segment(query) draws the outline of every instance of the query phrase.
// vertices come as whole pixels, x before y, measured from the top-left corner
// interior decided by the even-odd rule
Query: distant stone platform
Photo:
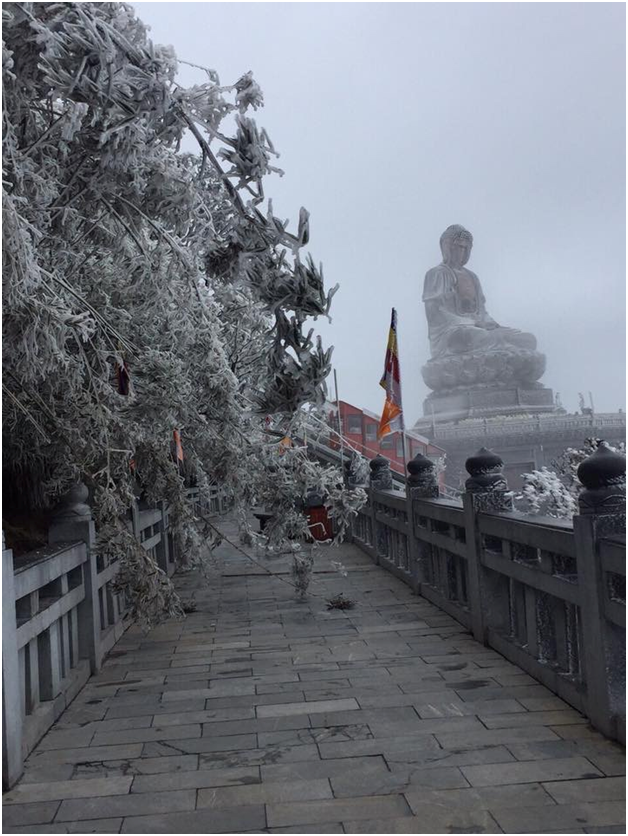
[[[498,416],[520,415],[524,413],[543,413],[556,414],[553,391],[539,384],[531,384],[525,387],[515,386],[493,386],[460,388],[449,392],[433,392],[425,400],[423,405],[424,415],[415,425],[416,430],[423,433],[434,423],[446,423],[476,418],[491,418]]]
[[[414,428],[447,452],[446,467],[446,481],[452,488],[463,484],[468,475],[464,467],[465,460],[481,446],[487,447],[500,456],[504,462],[504,471],[510,487],[516,489],[522,485],[521,474],[546,466],[551,468],[553,460],[569,447],[580,448],[587,437],[601,438],[612,444],[618,444],[626,439],[626,418],[624,413],[604,413],[585,415],[553,412],[549,414],[496,415],[488,417],[456,421],[428,423],[425,418],[419,419]]]

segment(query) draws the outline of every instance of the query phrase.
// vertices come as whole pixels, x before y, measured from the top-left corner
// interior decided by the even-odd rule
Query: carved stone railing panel
[[[3,732],[3,778],[5,787],[11,786],[20,776],[24,759],[89,678],[91,669],[85,633],[86,615],[90,602],[85,570],[90,558],[85,542],[56,544],[14,559],[11,550],[3,550],[3,685],[5,708],[5,722]]]
[[[96,533],[87,499],[87,488],[76,484],[56,511],[49,533],[50,546],[14,559],[11,550],[3,549],[3,680],[6,723],[3,730],[3,777],[5,789],[11,786],[20,778],[24,759],[92,674],[99,670],[104,657],[116,643],[129,623],[125,596],[114,588],[119,565],[118,557],[96,553]],[[136,503],[130,511],[127,524],[143,548],[150,552],[161,569],[171,576],[175,568],[174,540],[170,523],[170,508],[162,501],[155,507],[142,507]],[[226,506],[224,494],[216,489],[207,498],[192,488],[192,499],[197,509],[220,513]]]
[[[593,724],[607,735],[625,741],[625,536],[618,531],[622,519],[593,512],[575,517],[573,525],[561,520],[525,516],[511,511],[503,493],[487,502],[473,494],[463,494],[463,505],[440,498],[409,497],[386,491],[369,491],[369,503],[362,510],[354,527],[354,541],[382,565],[408,582],[418,592],[468,627],[478,640],[488,644],[588,716]],[[590,486],[586,501],[615,502],[616,476],[611,489]],[[489,471],[486,478],[481,472],[478,481],[499,483],[499,470]]]

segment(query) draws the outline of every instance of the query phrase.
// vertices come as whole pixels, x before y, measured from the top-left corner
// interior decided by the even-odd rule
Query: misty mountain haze
[[[264,91],[265,107],[255,115],[276,146],[286,176],[269,178],[267,190],[277,215],[296,223],[301,204],[311,212],[311,254],[323,263],[327,285],[341,284],[332,306],[333,324],[316,324],[326,344],[333,344],[341,398],[380,413],[384,394],[379,385],[392,305],[398,309],[402,387],[407,424],[411,425],[422,413],[422,400],[428,393],[419,371],[430,355],[422,296],[424,273],[440,262],[439,237],[449,224],[463,224],[475,240],[469,266],[480,278],[491,314],[500,324],[534,333],[548,361],[542,383],[558,392],[569,412],[578,409],[578,392],[592,392],[596,411],[616,411],[625,402],[625,38],[625,6],[618,4],[322,4],[158,3],[134,3],[155,42],[172,44],[179,58],[216,69],[223,84],[232,84],[250,68]],[[182,84],[203,81],[202,71],[181,65]]]

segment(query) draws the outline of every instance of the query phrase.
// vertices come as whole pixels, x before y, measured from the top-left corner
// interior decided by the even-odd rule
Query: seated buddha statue
[[[440,245],[443,257],[442,263],[428,271],[425,278],[423,297],[427,316],[431,355],[433,359],[448,355],[495,351],[503,349],[518,350],[536,350],[536,340],[533,335],[514,329],[500,326],[486,311],[484,295],[477,275],[465,267],[469,259],[473,242],[472,234],[459,225],[452,225],[445,230],[440,239]]]
[[[423,380],[432,389],[440,392],[470,386],[534,386],[545,370],[545,356],[536,350],[536,339],[532,334],[499,325],[487,312],[481,285],[477,275],[465,267],[469,259],[473,242],[472,235],[460,225],[454,225],[447,228],[439,240],[443,258],[442,263],[428,271],[425,277],[423,296],[428,324],[431,358],[422,369]]]

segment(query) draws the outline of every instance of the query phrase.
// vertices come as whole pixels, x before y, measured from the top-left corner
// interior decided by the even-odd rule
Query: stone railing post
[[[161,541],[157,549],[157,558],[159,567],[169,576],[170,561],[168,537],[168,532],[166,524],[167,508],[167,503],[162,500],[155,505],[160,511],[161,517],[158,523]]]
[[[439,489],[435,471],[435,465],[431,460],[419,453],[411,460],[407,464],[408,475],[406,483],[406,489],[408,524],[408,543],[410,563],[413,581],[413,588],[416,594],[420,594],[420,587],[423,580],[421,549],[427,547],[415,536],[414,517],[414,499],[433,499],[439,497]]]
[[[626,534],[626,463],[624,457],[612,451],[605,442],[601,442],[594,453],[580,464],[577,473],[583,489],[579,497],[579,513],[573,519],[579,586],[582,592],[581,610],[585,676],[587,691],[587,713],[593,725],[609,737],[617,735],[616,716],[618,712],[617,695],[624,686],[623,679],[625,668],[625,634],[605,619],[605,601],[609,595],[600,560],[600,539],[615,534]]]
[[[82,541],[86,544],[87,559],[83,566],[83,578],[85,590],[85,597],[78,607],[79,657],[89,659],[92,674],[99,670],[102,662],[102,653],[100,639],[100,604],[98,592],[98,580],[97,561],[95,551],[95,526],[90,508],[86,501],[88,497],[88,488],[82,483],[78,483],[70,489],[54,513],[48,539],[50,544],[73,541]]]
[[[369,482],[369,507],[371,519],[373,542],[372,544],[377,565],[380,565],[380,556],[386,553],[385,541],[386,542],[385,530],[377,523],[374,496],[375,491],[393,490],[393,483],[389,460],[379,454],[369,462],[370,473]]]
[[[439,498],[439,489],[437,479],[435,473],[435,465],[431,460],[421,454],[417,454],[414,458],[407,463],[407,469],[409,473],[407,480],[407,492],[409,497],[422,498]]]
[[[378,454],[375,458],[370,461],[369,466],[371,471],[370,478],[370,487],[374,490],[380,491],[393,489],[393,483],[389,460]]]
[[[2,680],[3,702],[2,756],[3,770],[3,789],[8,789],[16,783],[23,771],[23,752],[22,748],[23,726],[22,703],[20,683],[20,669],[17,642],[17,625],[15,599],[13,556],[12,550],[5,548],[3,533],[2,593],[3,597],[2,616]]]
[[[503,461],[498,455],[483,447],[465,462],[465,467],[470,475],[465,484],[465,491],[462,495],[466,534],[470,610],[472,632],[477,640],[486,643],[486,628],[488,623],[502,621],[502,614],[491,612],[503,605],[497,590],[493,590],[490,576],[483,572],[481,561],[482,545],[477,519],[479,512],[496,512],[513,510],[513,498],[502,471]]]

